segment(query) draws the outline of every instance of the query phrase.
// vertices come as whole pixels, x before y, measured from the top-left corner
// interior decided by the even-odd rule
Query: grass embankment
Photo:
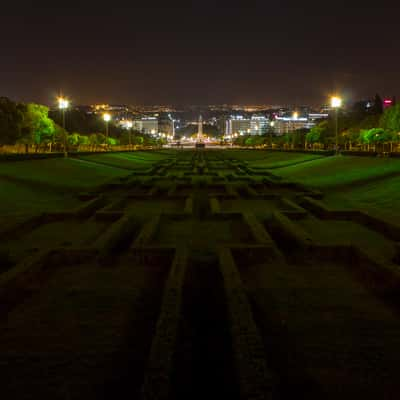
[[[304,163],[280,168],[273,170],[275,174],[294,181],[300,182],[308,186],[323,190],[326,194],[326,203],[333,207],[340,208],[340,207],[359,208],[369,211],[381,217],[393,219],[398,223],[400,222],[400,210],[397,206],[400,202],[400,160],[387,158],[353,157],[325,157]]]
[[[131,170],[142,169],[146,169],[150,167],[153,163],[160,161],[172,155],[170,152],[158,151],[151,152],[137,151],[130,153],[114,153],[102,154],[88,155],[79,157],[80,160],[84,160],[93,163],[118,168]]]
[[[226,154],[227,158],[235,158],[242,161],[248,161],[251,167],[260,168],[273,169],[305,162],[318,159],[325,158],[325,156],[313,154],[297,153],[274,151],[253,151],[249,150],[245,151],[241,150],[233,150]]]
[[[92,155],[99,161],[111,159],[116,159],[115,166],[105,164],[101,162],[97,163],[74,158],[63,159],[63,158],[14,162],[4,162],[0,164],[0,207],[2,216],[20,214],[30,214],[45,211],[59,210],[77,206],[79,202],[76,197],[77,192],[88,190],[112,179],[125,176],[130,173],[129,169],[118,168],[118,161],[122,155],[119,154]],[[158,153],[138,152],[121,158],[122,162],[133,166],[137,164],[150,166],[154,162],[165,157]]]

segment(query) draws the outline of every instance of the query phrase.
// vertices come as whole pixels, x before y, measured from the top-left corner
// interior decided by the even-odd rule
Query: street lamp
[[[111,119],[111,115],[108,113],[104,113],[103,116],[103,120],[105,121],[106,127],[106,147],[108,150],[108,145],[109,127],[109,122]]]
[[[131,138],[132,128],[133,124],[132,121],[128,121],[126,124],[127,130],[128,128],[129,140],[129,148],[131,151],[132,142]]]
[[[338,110],[342,105],[342,100],[340,97],[334,96],[331,99],[331,107],[335,109],[335,140],[336,144],[335,146],[335,150],[336,156],[338,153]]]
[[[275,123],[275,121],[271,121],[270,124],[270,138],[271,150],[273,147],[273,134]]]
[[[62,97],[60,97],[56,100],[58,101],[58,106],[62,114],[62,125],[64,132],[64,157],[68,157],[67,148],[67,137],[65,129],[65,112],[67,108],[68,110],[69,104],[69,100],[66,99]]]

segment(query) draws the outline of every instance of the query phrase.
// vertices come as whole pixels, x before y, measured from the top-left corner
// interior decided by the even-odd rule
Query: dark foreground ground
[[[315,184],[307,187],[270,168],[279,161],[246,162],[255,154],[214,151],[184,151],[140,156],[98,156],[80,162],[97,166],[94,185],[79,188],[79,176],[67,175],[72,189],[60,207],[55,206],[53,200],[61,201],[56,172],[50,171],[47,179],[28,188],[37,191],[46,212],[36,204],[29,212],[16,215],[4,213],[1,231],[0,314],[0,366],[1,396],[5,399],[194,399],[217,398],[244,399],[397,399],[400,395],[398,368],[400,357],[400,265],[400,228],[392,221],[369,214],[363,209],[332,207]],[[306,158],[297,161],[302,167],[313,160]],[[119,170],[109,172],[110,163],[117,163]],[[58,190],[51,190],[50,179]],[[8,186],[17,182],[7,178]]]

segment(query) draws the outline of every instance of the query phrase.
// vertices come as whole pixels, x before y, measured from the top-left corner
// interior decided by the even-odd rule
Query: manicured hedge
[[[230,249],[226,248],[221,248],[219,252],[220,267],[223,278],[225,295],[230,326],[230,333],[231,337],[238,382],[242,399],[266,399],[275,398],[276,387],[276,383],[272,373],[269,369],[266,362],[263,341],[258,331],[246,293],[245,289],[238,271]]]
[[[102,235],[98,238],[93,247],[99,251],[99,258],[100,262],[104,262],[108,260],[109,256],[111,255],[119,248],[123,245],[126,245],[129,240],[134,236],[134,233],[138,226],[137,222],[133,216],[127,213],[125,216],[118,220]]]
[[[184,212],[186,214],[193,214],[193,197],[189,196],[185,201],[185,205],[183,213]]]
[[[155,216],[148,222],[143,226],[139,234],[134,243],[134,247],[138,247],[143,246],[149,244],[155,235],[160,225],[161,215],[159,214]]]
[[[258,220],[254,214],[250,212],[243,212],[243,220],[249,228],[254,238],[256,243],[267,245],[274,247],[274,244],[269,234],[264,227]]]
[[[158,320],[155,334],[152,343],[149,357],[145,373],[144,382],[142,389],[142,400],[170,400],[172,393],[174,370],[176,357],[175,355],[178,345],[183,303],[183,289],[188,259],[187,249],[178,247],[165,285],[160,314]]]
[[[216,215],[214,214],[219,214],[221,211],[220,203],[218,199],[214,197],[213,197],[211,198],[210,199],[210,204],[211,214]]]
[[[322,219],[341,220],[349,220],[354,221],[375,231],[380,233],[387,238],[398,241],[400,240],[400,226],[393,224],[392,223],[373,216],[365,212],[356,210],[333,210],[327,207],[324,203],[306,196],[300,200],[301,205],[308,210],[309,210]]]
[[[312,244],[312,240],[310,236],[298,225],[294,223],[287,217],[282,213],[276,210],[272,215],[272,221],[276,235],[282,239],[287,241],[290,247],[294,244],[298,247],[302,249],[308,249]]]

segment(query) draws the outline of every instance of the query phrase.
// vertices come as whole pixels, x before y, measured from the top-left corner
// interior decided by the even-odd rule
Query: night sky
[[[153,1],[133,2],[123,6],[120,1],[99,1],[93,3],[85,1],[83,6],[68,2],[63,6],[55,0],[51,6],[39,1],[18,2],[15,7],[4,8],[0,17],[1,60],[0,65],[0,95],[23,101],[34,101],[50,104],[60,89],[77,104],[100,102],[138,104],[188,104],[247,103],[282,104],[321,103],[336,90],[351,100],[373,95],[378,92],[385,96],[400,94],[400,29],[398,25],[400,6],[376,1],[374,7],[358,1],[335,2],[285,1],[210,2],[204,1],[173,3],[165,1],[159,5]]]

